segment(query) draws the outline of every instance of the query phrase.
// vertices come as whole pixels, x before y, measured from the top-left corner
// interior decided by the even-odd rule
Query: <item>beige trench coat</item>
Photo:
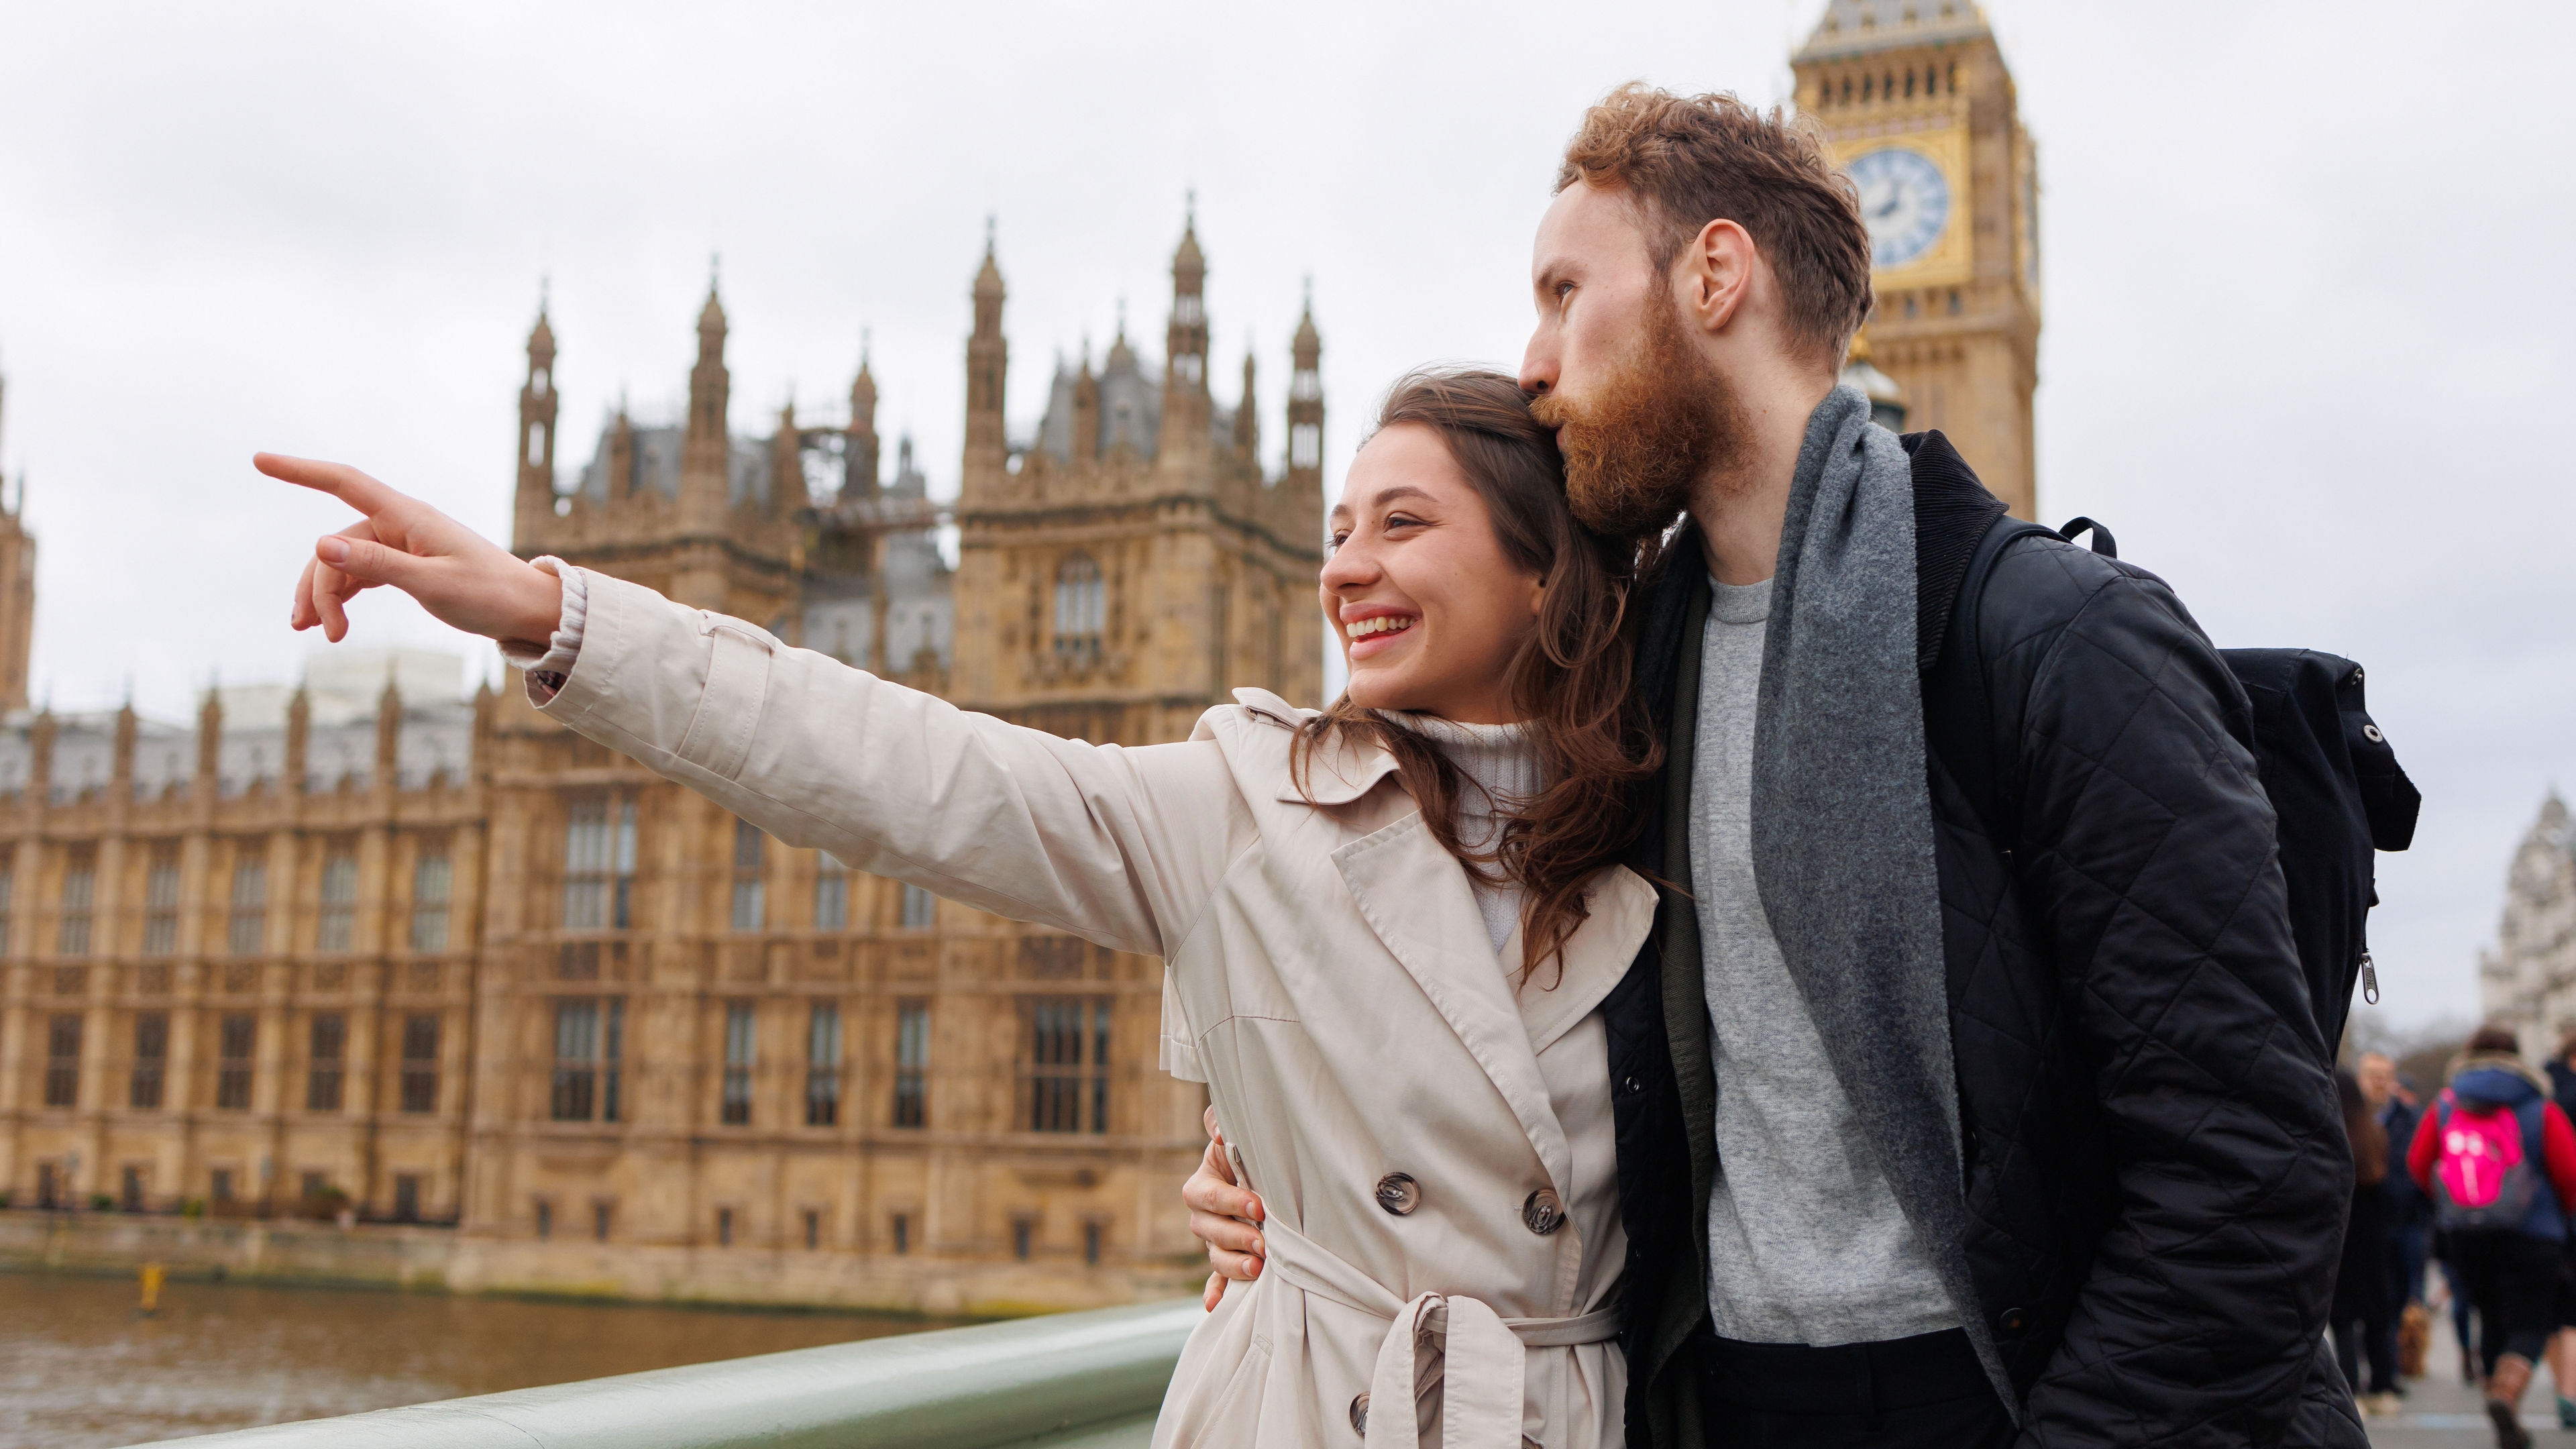
[[[1611,1336],[1621,1260],[1606,1049],[1597,1004],[1622,975],[1651,927],[1653,891],[1624,868],[1598,877],[1554,989],[1524,981],[1517,937],[1496,957],[1460,864],[1439,846],[1375,749],[1320,753],[1305,797],[1288,773],[1293,708],[1258,690],[1206,713],[1188,742],[1141,748],[1090,745],[999,722],[782,643],[758,628],[593,572],[579,661],[545,713],[707,796],[779,838],[1007,917],[1035,921],[1166,962],[1162,1065],[1207,1086],[1247,1183],[1265,1199],[1270,1268],[1252,1285],[1235,1285],[1187,1344],[1154,1437],[1161,1446],[1446,1446],[1617,1449],[1626,1371]],[[1414,1413],[1366,1411],[1411,1396]]]

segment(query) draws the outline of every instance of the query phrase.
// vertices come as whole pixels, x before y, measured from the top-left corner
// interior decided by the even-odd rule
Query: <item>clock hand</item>
[[[1902,203],[1902,192],[1891,192],[1888,200],[1885,205],[1878,208],[1870,214],[1873,220],[1886,218],[1894,213]]]

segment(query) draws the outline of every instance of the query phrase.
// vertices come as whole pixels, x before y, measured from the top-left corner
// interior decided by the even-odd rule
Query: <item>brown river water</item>
[[[0,1449],[94,1449],[949,1326],[922,1317],[720,1310],[175,1281],[164,1286],[156,1316],[141,1317],[133,1279],[0,1272]]]

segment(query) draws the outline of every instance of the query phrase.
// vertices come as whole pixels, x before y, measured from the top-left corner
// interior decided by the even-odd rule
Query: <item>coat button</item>
[[[1411,1214],[1419,1204],[1420,1191],[1416,1180],[1409,1174],[1396,1172],[1384,1175],[1375,1185],[1374,1194],[1378,1205],[1389,1214],[1400,1216]]]
[[[1354,1397],[1349,1406],[1349,1419],[1355,1431],[1365,1437],[1370,1397],[1369,1392],[1362,1392]]]
[[[1559,1196],[1550,1188],[1541,1188],[1531,1193],[1525,1201],[1522,1210],[1522,1220],[1530,1232],[1542,1236],[1551,1234],[1564,1224],[1565,1215]]]
[[[2016,1337],[2023,1333],[2028,1325],[2028,1316],[2026,1310],[2017,1307],[2004,1310],[1997,1316],[1997,1326],[1999,1334],[2009,1337]]]

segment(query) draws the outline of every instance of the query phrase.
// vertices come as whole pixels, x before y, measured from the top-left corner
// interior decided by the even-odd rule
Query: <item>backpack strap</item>
[[[2042,525],[2000,514],[1986,528],[1961,575],[1935,664],[1922,676],[1927,751],[1942,762],[1998,850],[2009,851],[2018,837],[2018,802],[2010,798],[2006,785],[2014,766],[1997,738],[1986,664],[1977,645],[1982,596],[2001,554],[2020,540],[2037,535],[2062,541],[2063,535]]]

